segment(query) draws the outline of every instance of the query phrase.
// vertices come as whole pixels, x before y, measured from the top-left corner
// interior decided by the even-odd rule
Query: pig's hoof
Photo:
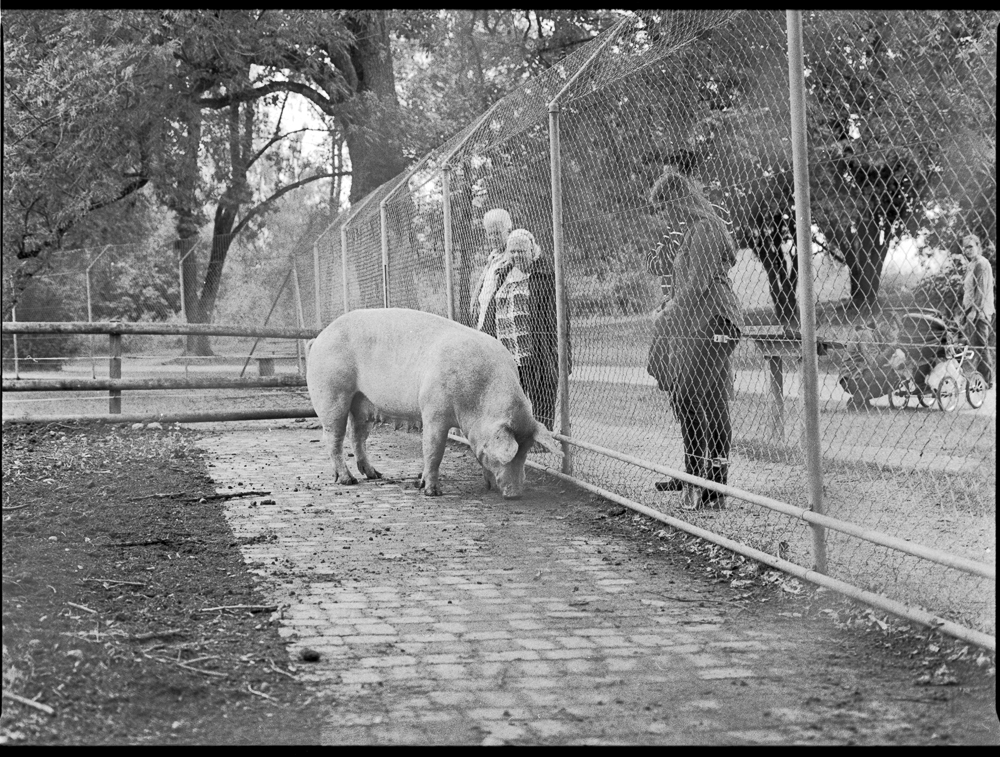
[[[336,481],[343,485],[354,485],[358,483],[357,479],[352,476],[353,475],[349,475],[337,477]]]
[[[439,486],[434,486],[430,487],[426,486],[424,488],[424,495],[429,497],[442,496],[442,492]]]
[[[372,467],[367,471],[365,471],[366,478],[371,479],[383,479],[383,474]]]

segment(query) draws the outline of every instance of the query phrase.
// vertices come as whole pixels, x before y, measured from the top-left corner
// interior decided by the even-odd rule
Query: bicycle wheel
[[[910,382],[908,379],[902,379],[897,386],[890,390],[888,397],[889,406],[894,409],[901,409],[907,407],[911,393]]]
[[[939,384],[937,391],[937,402],[942,411],[949,412],[956,410],[959,399],[959,389],[957,381],[952,376],[945,376]]]
[[[966,396],[969,404],[974,408],[978,409],[984,404],[987,388],[986,381],[982,374],[976,371],[968,377],[966,387]]]

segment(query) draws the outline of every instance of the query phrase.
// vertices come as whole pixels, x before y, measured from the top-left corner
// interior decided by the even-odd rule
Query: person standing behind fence
[[[648,272],[661,277],[668,268],[673,271],[673,298],[664,303],[657,315],[647,370],[668,394],[681,426],[685,472],[727,485],[732,432],[729,406],[733,389],[731,358],[743,326],[742,309],[728,279],[728,271],[736,263],[736,245],[728,229],[694,180],[669,167],[653,186],[649,197],[656,211],[672,230],[684,234],[676,245],[665,244],[657,254],[647,257]],[[684,490],[682,509],[722,508],[726,498],[717,492],[672,480],[656,483],[657,490]]]
[[[492,336],[496,336],[494,295],[509,270],[510,262],[506,247],[506,243],[513,227],[509,213],[503,208],[489,210],[483,217],[483,223],[490,251],[484,268],[472,293],[470,305],[471,323],[473,327]]]
[[[533,235],[525,229],[518,229],[511,232],[506,246],[510,267],[495,295],[495,315],[496,335],[503,345],[514,357],[522,387],[531,402],[535,418],[549,429],[553,431],[558,377],[558,362],[555,276],[553,264],[542,252]]]
[[[993,361],[989,346],[990,332],[995,311],[994,290],[994,276],[990,263],[982,254],[981,242],[976,234],[968,234],[962,240],[962,251],[968,262],[966,270],[962,303],[962,311],[969,343],[976,353],[977,370],[983,375],[989,387],[993,386]]]

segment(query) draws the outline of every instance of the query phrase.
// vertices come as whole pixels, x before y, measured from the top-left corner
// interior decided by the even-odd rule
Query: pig
[[[560,445],[544,426],[533,418],[531,406],[521,387],[513,357],[495,338],[437,315],[405,308],[356,309],[338,317],[307,345],[307,384],[311,402],[322,424],[335,472],[335,480],[344,484],[358,483],[346,466],[343,450],[347,421],[351,420],[355,458],[359,471],[369,479],[382,478],[367,456],[366,439],[374,420],[392,420],[422,424],[423,469],[418,484],[427,496],[440,496],[439,471],[449,430],[456,426],[463,431],[482,469],[487,489],[496,488],[508,500],[523,495],[525,458],[534,444],[561,455]]]

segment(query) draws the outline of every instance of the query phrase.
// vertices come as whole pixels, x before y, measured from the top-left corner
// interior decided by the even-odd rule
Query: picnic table
[[[787,357],[801,361],[802,353],[802,336],[800,332],[779,326],[771,327],[756,327],[754,331],[744,331],[743,337],[753,340],[767,362],[770,380],[772,434],[776,442],[784,444],[785,440],[784,434],[783,371],[783,359]],[[817,356],[824,356],[832,349],[845,347],[843,343],[831,340],[817,338]]]

